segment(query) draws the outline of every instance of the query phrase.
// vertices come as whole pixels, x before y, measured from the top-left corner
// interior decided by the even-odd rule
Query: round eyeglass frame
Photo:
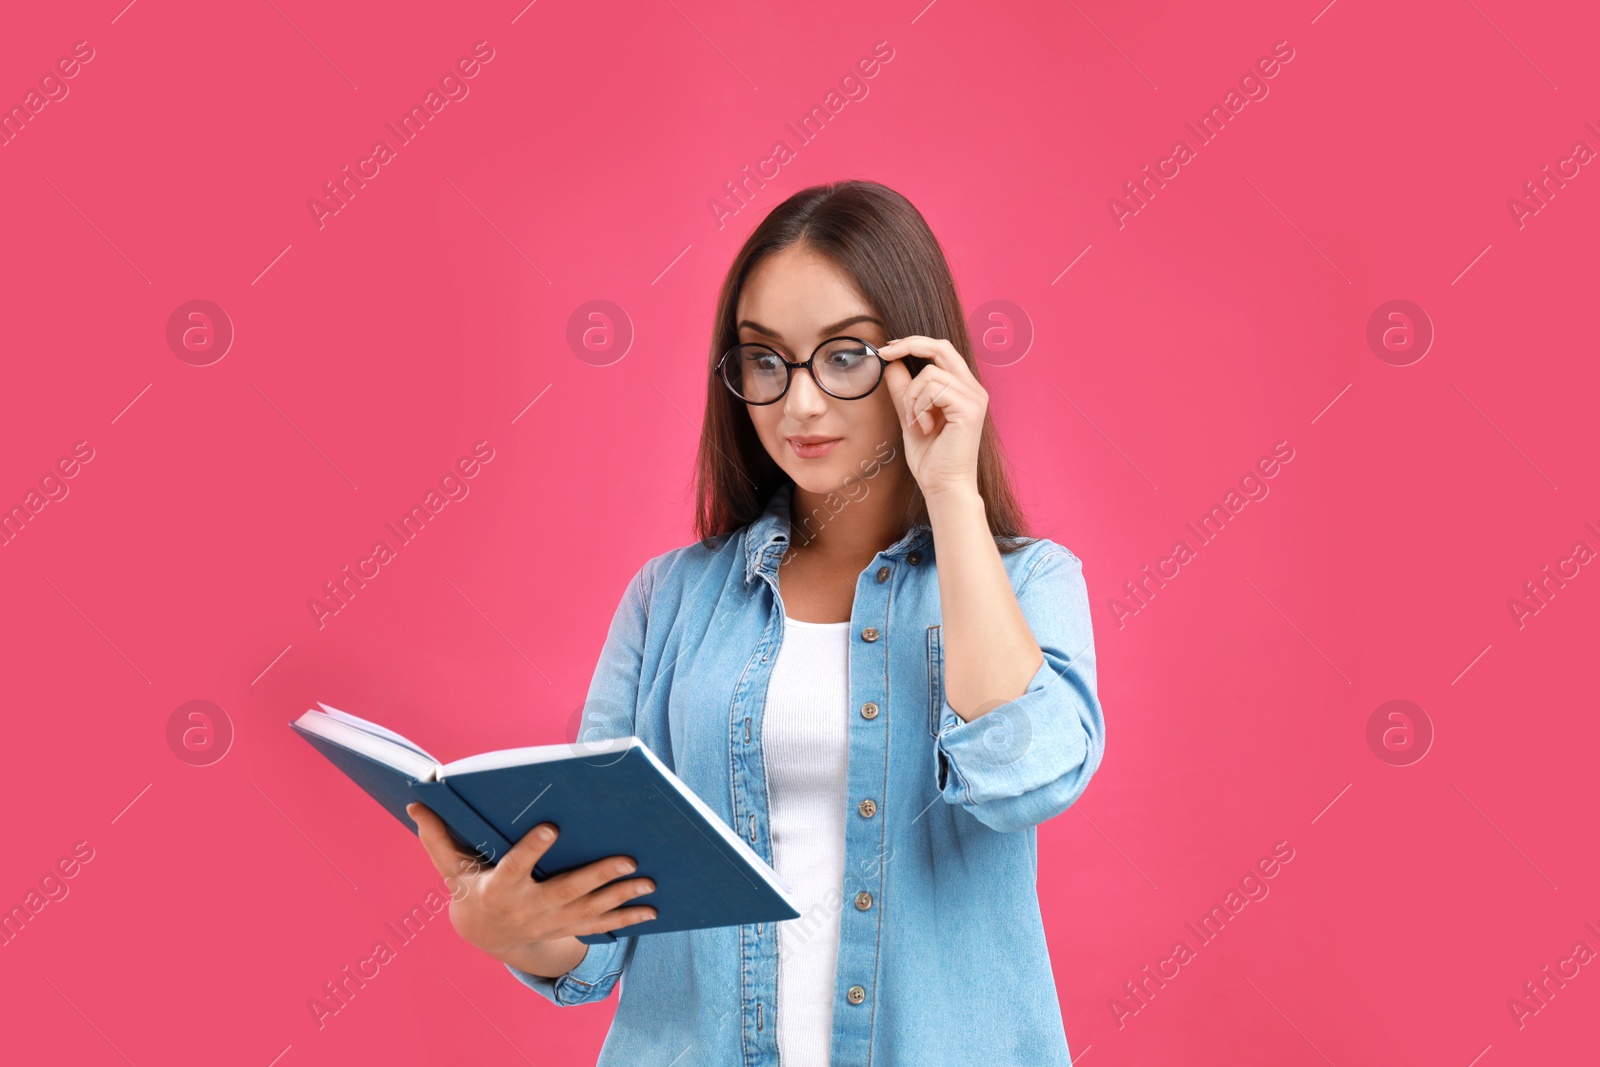
[[[825,339],[816,346],[806,360],[799,362],[790,361],[773,347],[757,342],[748,342],[735,345],[722,355],[717,366],[717,375],[727,389],[741,402],[755,406],[765,406],[777,402],[786,396],[796,372],[803,368],[810,372],[814,383],[825,394],[836,399],[845,400],[862,399],[872,394],[881,385],[885,368],[889,362],[883,358],[874,344],[857,337],[841,335]],[[838,340],[849,340],[864,346],[878,361],[878,373],[871,388],[858,396],[844,397],[833,393],[821,384],[812,365],[816,355],[825,346]],[[728,379],[728,358],[743,348],[763,348],[779,356],[786,366],[787,376],[784,387],[776,397],[767,401],[753,401],[745,399]]]

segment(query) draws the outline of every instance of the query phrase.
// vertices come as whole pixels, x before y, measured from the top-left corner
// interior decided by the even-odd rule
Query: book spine
[[[473,808],[451,789],[447,782],[416,782],[412,788],[418,800],[439,815],[463,847],[476,853],[487,862],[495,863],[510,849],[511,844]]]

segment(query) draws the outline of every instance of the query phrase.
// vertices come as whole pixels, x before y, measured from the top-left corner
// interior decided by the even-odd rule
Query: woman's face
[[[902,432],[888,387],[882,382],[864,398],[842,401],[823,392],[809,373],[796,371],[783,398],[767,405],[745,405],[758,436],[769,454],[802,490],[821,495],[849,488],[901,450]],[[748,276],[736,308],[739,343],[758,343],[771,347],[793,364],[806,360],[821,341],[836,336],[854,337],[880,347],[890,339],[877,313],[860,294],[850,277],[822,256],[797,244],[765,258]],[[805,447],[806,440],[833,441],[823,449]]]

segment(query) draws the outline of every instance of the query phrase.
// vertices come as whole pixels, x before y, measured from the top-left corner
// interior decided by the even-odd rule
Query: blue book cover
[[[414,834],[418,833],[404,806],[417,800],[441,816],[461,850],[491,865],[534,826],[547,821],[559,827],[558,838],[532,870],[540,881],[612,855],[633,856],[639,868],[625,878],[650,877],[657,888],[626,903],[656,907],[656,918],[578,938],[588,944],[665,932],[793,919],[799,916],[790,887],[637,737],[499,750],[443,764],[407,739],[372,722],[322,704],[289,725]]]

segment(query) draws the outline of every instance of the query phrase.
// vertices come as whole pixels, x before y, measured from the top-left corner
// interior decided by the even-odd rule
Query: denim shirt
[[[1070,1065],[1070,1059],[1035,888],[1037,824],[1064,811],[1082,794],[1102,758],[1104,741],[1087,592],[1079,558],[1045,538],[1001,558],[1044,660],[1022,695],[965,723],[945,700],[940,598],[931,528],[919,523],[858,575],[849,628],[848,810],[843,883],[826,904],[840,914],[831,1055],[834,1067],[936,1067],[943,1064]],[[792,483],[784,484],[757,520],[705,547],[698,542],[649,559],[631,579],[610,625],[582,717],[583,738],[637,735],[770,864],[769,803],[761,742],[765,694],[785,627],[776,569],[788,542]],[[776,1036],[778,929],[772,922],[631,937],[593,946],[572,970],[552,980],[506,966],[523,983],[561,1007],[601,1001],[620,984],[619,1003],[599,1057],[599,1067],[752,1067],[781,1064]],[[821,928],[816,914],[785,921]]]

